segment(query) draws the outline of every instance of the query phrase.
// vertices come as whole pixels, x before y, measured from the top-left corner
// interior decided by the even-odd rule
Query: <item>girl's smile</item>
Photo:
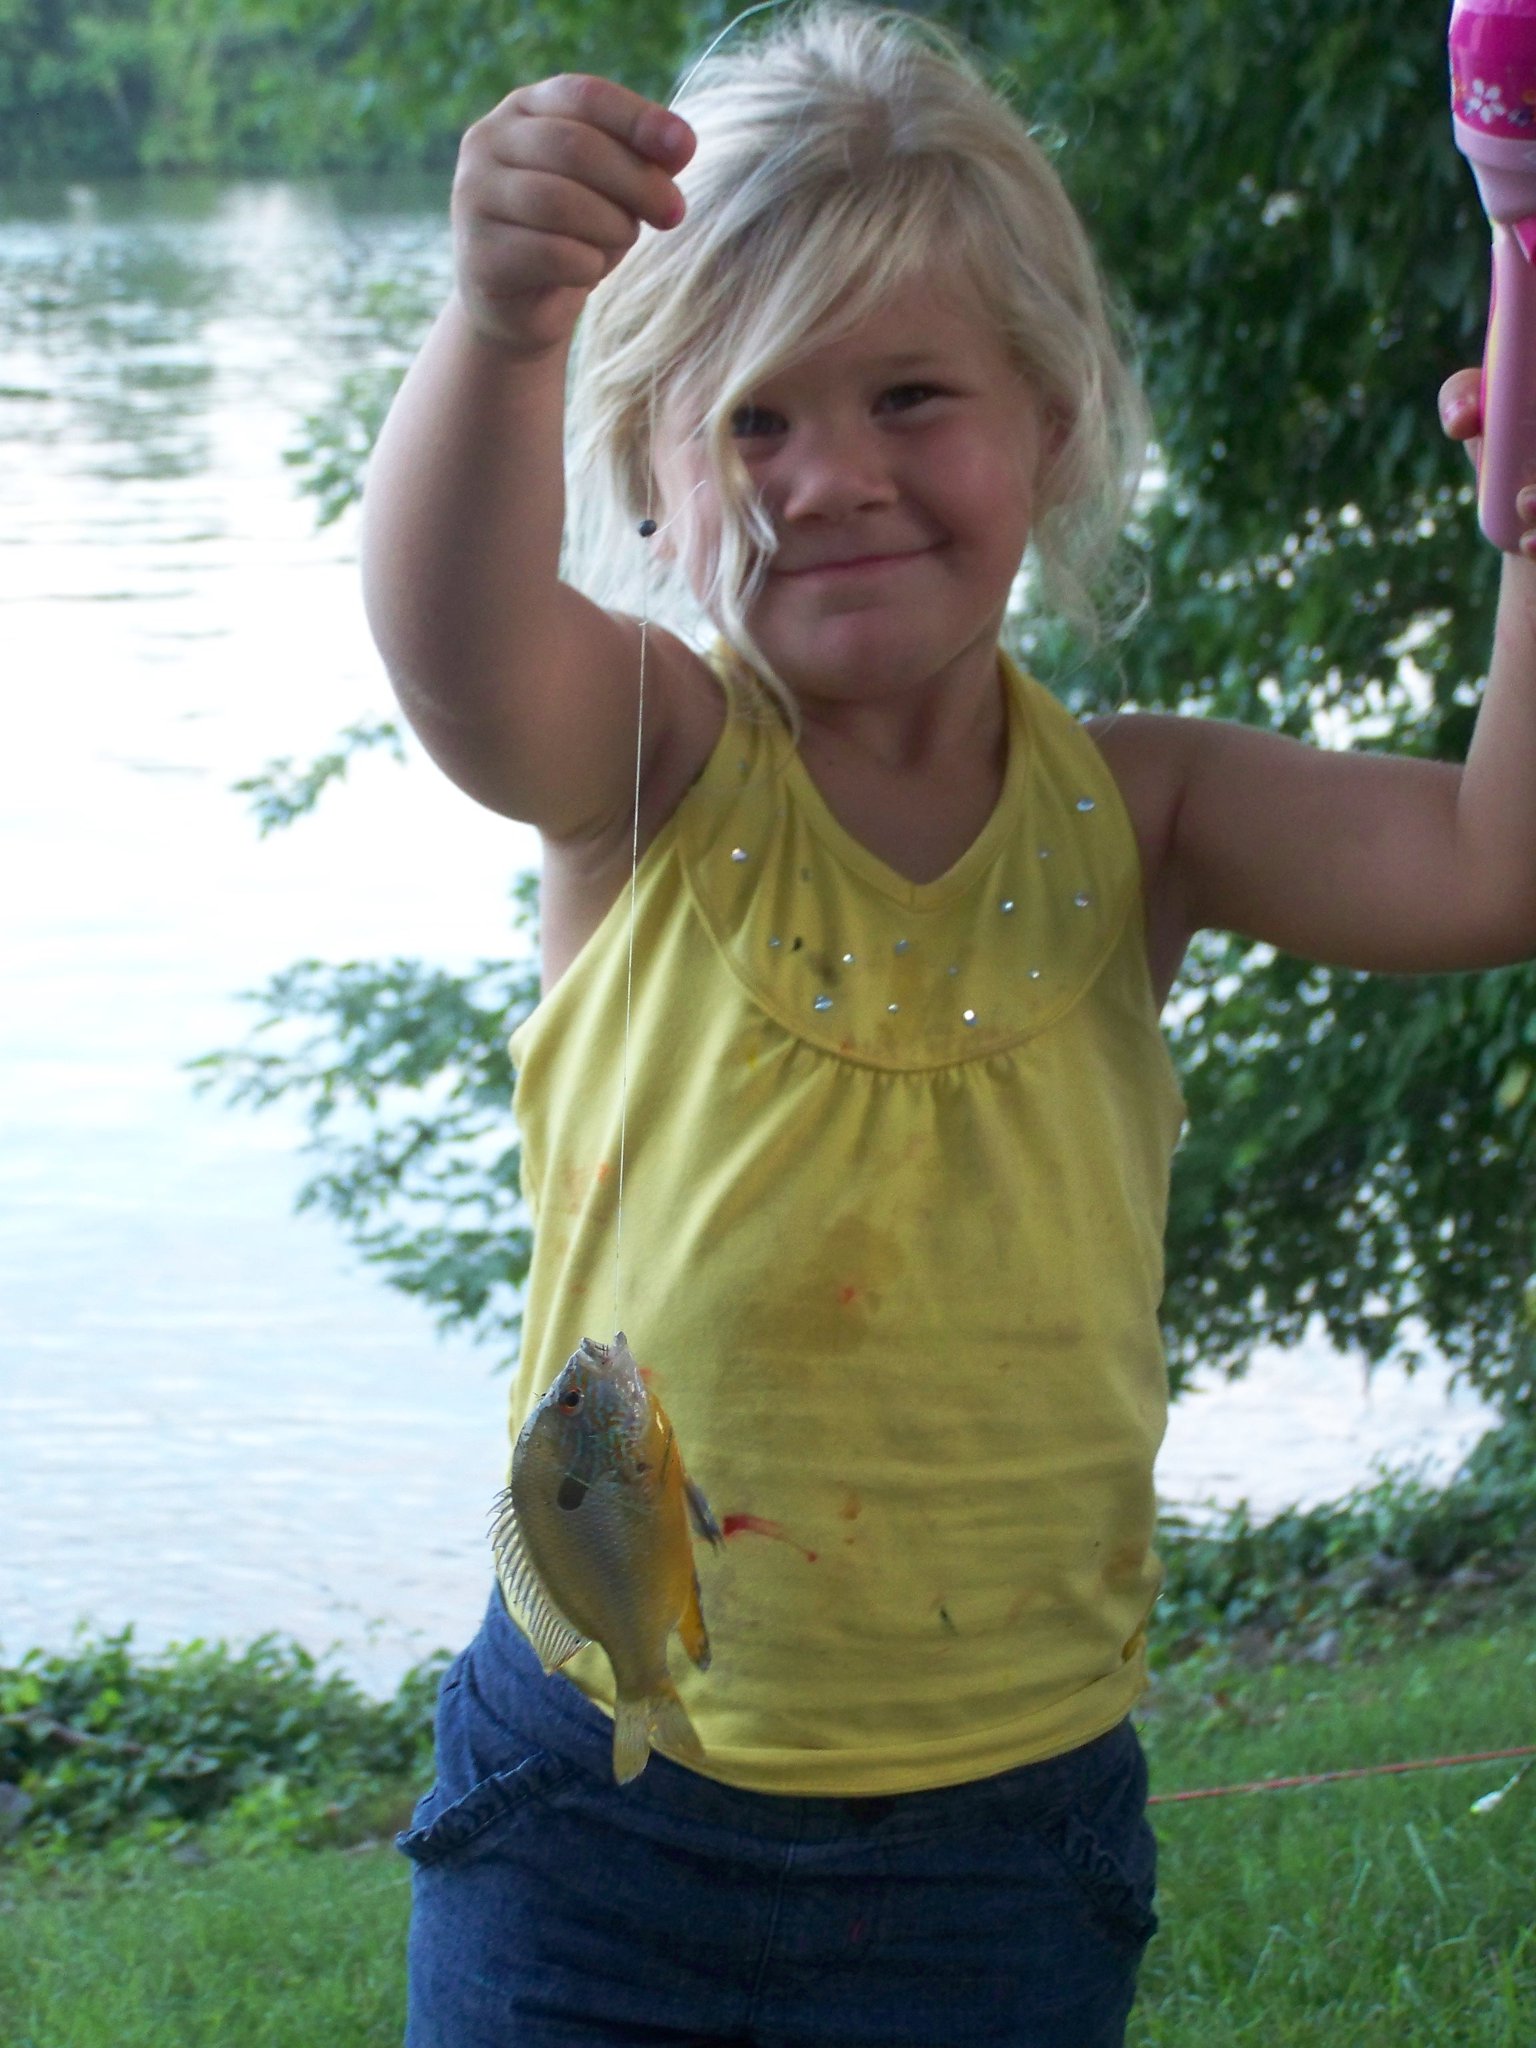
[[[776,557],[769,574],[780,578],[791,577],[802,579],[815,576],[830,576],[872,571],[909,564],[931,550],[923,548],[910,548],[832,556],[819,560],[811,560],[796,566],[788,566]]]

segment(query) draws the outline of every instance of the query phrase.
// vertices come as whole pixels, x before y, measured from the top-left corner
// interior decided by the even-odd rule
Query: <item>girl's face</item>
[[[753,391],[732,419],[735,446],[773,527],[776,547],[748,616],[750,631],[776,671],[803,701],[866,699],[931,687],[968,668],[993,676],[999,627],[1036,513],[1040,477],[1061,438],[1036,395],[1019,377],[972,288],[919,275],[853,329],[813,348]],[[697,589],[717,542],[720,503],[698,449],[661,438],[657,471],[668,510],[683,510],[684,556]]]

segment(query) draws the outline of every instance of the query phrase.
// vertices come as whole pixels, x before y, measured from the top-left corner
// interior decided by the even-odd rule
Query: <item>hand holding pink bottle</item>
[[[1487,537],[1506,552],[1519,552],[1523,524],[1516,506],[1521,488],[1536,481],[1536,0],[1455,0],[1450,25],[1453,128],[1457,145],[1469,159],[1493,230],[1493,274],[1482,377],[1482,443],[1478,467],[1478,518]]]

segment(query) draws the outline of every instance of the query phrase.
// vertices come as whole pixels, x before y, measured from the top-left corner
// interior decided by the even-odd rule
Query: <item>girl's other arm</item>
[[[517,90],[465,135],[453,192],[456,288],[398,393],[370,464],[364,503],[363,581],[370,623],[406,715],[444,771],[486,806],[537,825],[555,840],[597,837],[626,820],[632,803],[638,630],[561,583],[564,388],[571,333],[587,295],[631,247],[642,221],[664,230],[681,218],[684,203],[672,176],[693,154],[692,132],[676,116],[607,80],[566,76]],[[647,712],[649,767],[706,700],[698,663],[667,635],[653,637]]]
[[[1465,765],[1322,750],[1247,727],[1193,718],[1131,717],[1106,726],[1097,736],[1126,796],[1142,847],[1151,951],[1165,985],[1191,933],[1204,927],[1233,931],[1306,958],[1367,971],[1429,972],[1490,967],[1536,955],[1536,561],[1506,556],[1488,684]],[[1478,432],[1475,370],[1449,380],[1440,397],[1446,431],[1464,441]]]

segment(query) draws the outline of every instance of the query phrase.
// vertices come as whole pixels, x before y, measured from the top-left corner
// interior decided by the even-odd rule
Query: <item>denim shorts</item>
[[[546,1676],[495,1592],[481,1633],[445,1672],[437,1713],[437,1779],[397,1842],[414,1865],[406,2048],[684,2048],[684,2043],[766,2048],[1115,2048],[1122,2042],[1142,1950],[1154,1930],[1155,1843],[1145,1815],[1146,1767],[1130,1722],[1066,1755],[957,1787],[878,1798],[781,1797],[728,1787],[654,1755],[642,1776],[623,1788],[612,1781],[610,1721],[564,1678]]]

